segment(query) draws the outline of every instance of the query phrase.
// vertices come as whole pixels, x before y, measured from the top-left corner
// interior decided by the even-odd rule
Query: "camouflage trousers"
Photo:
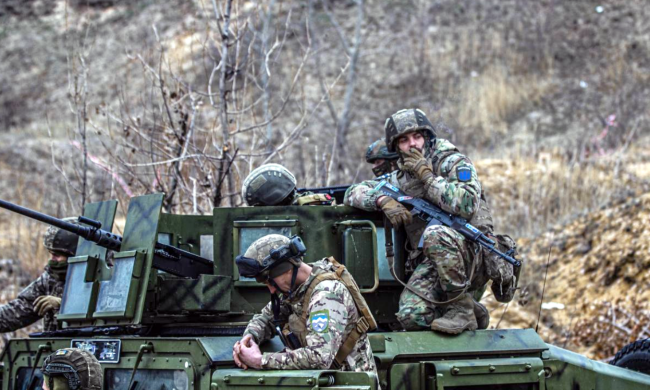
[[[462,291],[470,282],[474,282],[471,289],[483,291],[488,278],[476,277],[476,271],[480,268],[481,253],[475,245],[468,242],[461,234],[450,228],[443,226],[438,225],[429,227],[423,232],[424,240],[423,251],[425,255],[424,260],[418,265],[409,279],[407,284],[423,294],[427,298],[437,301],[444,301],[448,299],[447,294]],[[418,296],[408,289],[404,289],[399,299],[399,310],[396,315],[398,320],[406,330],[412,330],[429,329],[432,321],[444,314],[444,308],[435,305]],[[471,267],[475,267],[475,276],[472,281],[468,280]]]

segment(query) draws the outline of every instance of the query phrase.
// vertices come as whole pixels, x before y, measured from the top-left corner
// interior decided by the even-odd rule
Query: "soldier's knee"
[[[423,234],[424,247],[425,249],[432,246],[455,247],[456,245],[455,241],[455,237],[457,233],[452,229],[445,226],[438,225],[434,225],[426,228]]]

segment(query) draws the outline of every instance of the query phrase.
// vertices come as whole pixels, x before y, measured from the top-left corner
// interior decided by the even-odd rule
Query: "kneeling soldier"
[[[308,265],[301,261],[306,249],[299,237],[295,236],[290,239],[282,235],[272,234],[258,239],[247,250],[243,256],[238,256],[236,260],[240,275],[244,277],[254,277],[270,289],[272,300],[263,310],[250,321],[244,333],[244,337],[234,345],[233,356],[236,364],[243,368],[270,369],[338,369],[346,371],[365,371],[377,373],[366,331],[376,329],[376,324],[363,297],[351,276],[344,267],[330,257]],[[280,352],[261,354],[258,344],[272,338],[277,332],[287,348]]]

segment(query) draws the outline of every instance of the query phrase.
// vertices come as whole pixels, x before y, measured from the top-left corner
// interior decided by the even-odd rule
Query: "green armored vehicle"
[[[385,257],[382,215],[341,206],[215,208],[212,215],[173,215],[162,212],[162,193],[130,199],[123,238],[110,233],[118,202],[108,201],[86,205],[80,225],[73,225],[81,236],[75,257],[69,259],[69,267],[58,322],[60,330],[9,341],[1,355],[0,389],[40,389],[42,378],[40,368],[45,357],[57,349],[71,346],[90,350],[100,360],[104,373],[104,389],[197,390],[273,388],[377,389],[377,382],[384,389],[650,389],[650,376],[588,359],[579,355],[547,344],[531,329],[470,331],[454,336],[428,332],[395,332],[398,300],[402,287],[391,275]],[[304,261],[310,262],[332,255],[347,268],[356,279],[380,328],[369,335],[380,379],[369,373],[328,370],[270,371],[240,370],[233,363],[232,346],[240,337],[249,319],[270,300],[267,288],[254,280],[240,279],[234,261],[255,239],[271,233],[301,236],[308,250]],[[396,274],[403,279],[405,252],[395,252]],[[277,337],[262,346],[263,351],[277,351],[284,347]],[[403,248],[403,237],[395,233],[395,248]],[[66,228],[65,222],[40,217],[44,221]]]

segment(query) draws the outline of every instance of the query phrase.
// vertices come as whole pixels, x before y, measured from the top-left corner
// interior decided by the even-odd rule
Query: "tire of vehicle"
[[[610,362],[610,364],[620,367],[636,371],[650,375],[650,339],[636,341],[625,346],[620,350]]]

